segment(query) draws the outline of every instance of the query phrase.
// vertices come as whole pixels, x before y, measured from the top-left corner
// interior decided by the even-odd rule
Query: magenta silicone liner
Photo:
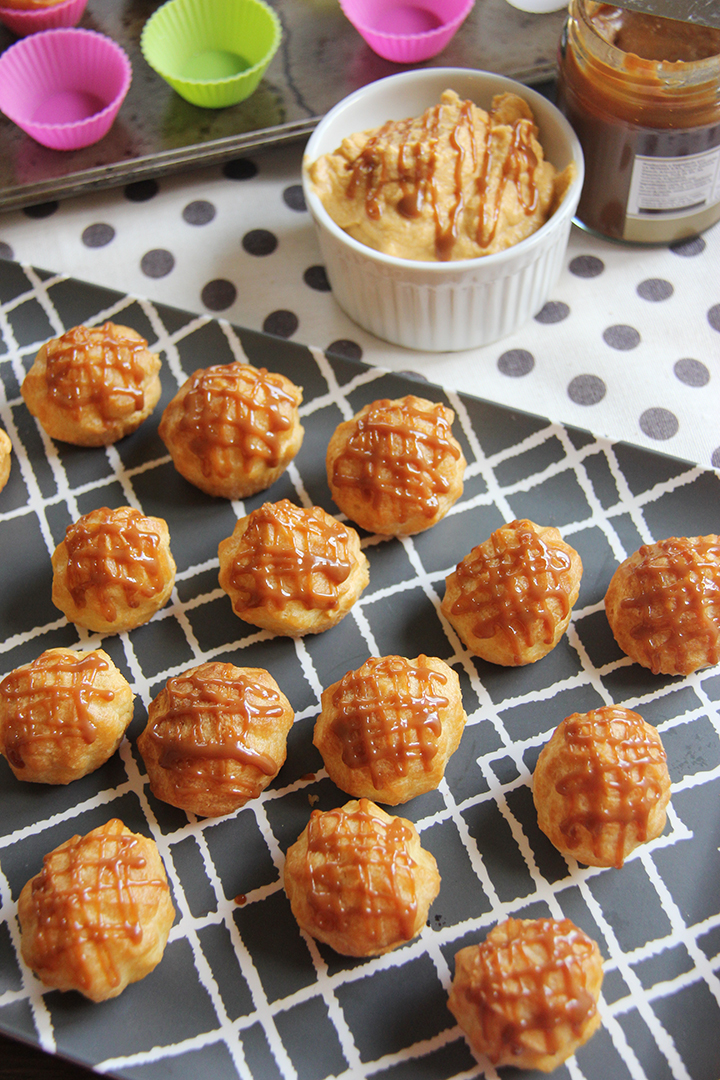
[[[474,0],[409,0],[399,3],[388,0],[340,0],[341,10],[371,48],[380,56],[393,62],[411,64],[433,57],[443,50],[462,24],[474,5]]]
[[[132,76],[131,64],[124,50],[109,38],[94,31],[75,28],[57,28],[23,38],[0,55],[0,108],[5,115],[39,143],[52,149],[72,150],[90,145],[104,136],[112,125],[129,88]]]

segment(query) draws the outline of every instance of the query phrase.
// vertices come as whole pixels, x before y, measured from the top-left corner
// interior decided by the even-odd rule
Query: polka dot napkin
[[[0,218],[0,256],[200,313],[210,313],[236,324],[358,358],[523,410],[592,430],[597,435],[635,443],[700,464],[720,468],[720,224],[695,239],[668,247],[637,248],[609,243],[573,227],[565,268],[549,302],[527,325],[507,339],[471,352],[423,355],[386,344],[361,330],[338,308],[331,293],[299,181],[303,144],[294,143],[263,150],[223,165],[7,213]]]

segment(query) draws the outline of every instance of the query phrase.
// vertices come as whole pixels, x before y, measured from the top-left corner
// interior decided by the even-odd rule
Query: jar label
[[[720,146],[700,153],[679,157],[655,157],[636,155],[634,162],[626,212],[628,217],[642,219],[662,217],[667,218],[680,218],[689,216],[720,202]]]

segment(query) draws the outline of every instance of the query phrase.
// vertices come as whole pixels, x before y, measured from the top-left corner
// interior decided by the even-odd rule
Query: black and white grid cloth
[[[603,595],[615,566],[645,541],[719,531],[720,475],[696,465],[355,361],[346,349],[311,348],[223,321],[11,262],[0,263],[0,420],[14,441],[11,481],[0,495],[0,675],[33,659],[47,647],[103,645],[137,693],[135,718],[118,753],[99,771],[65,787],[22,784],[0,760],[0,1028],[114,1076],[143,1080],[212,1076],[217,1080],[382,1080],[496,1077],[494,1069],[475,1060],[446,1005],[455,952],[507,917],[568,916],[598,942],[605,962],[601,1030],[555,1074],[559,1080],[717,1080],[720,1070],[720,669],[681,678],[653,676],[619,653],[604,616]],[[347,801],[328,779],[311,737],[322,690],[373,654],[444,658],[459,674],[469,724],[439,788],[394,810],[414,822],[443,875],[441,888],[420,938],[382,957],[357,961],[340,956],[299,932],[282,887],[283,854],[305,826],[313,808],[328,809]],[[444,401],[456,411],[454,429],[469,463],[463,497],[434,529],[403,540],[363,535],[371,583],[345,620],[325,634],[301,639],[274,637],[238,620],[218,582],[217,547],[243,515],[267,499],[287,498],[334,512],[325,477],[325,449],[333,429],[369,401],[410,392]],[[156,840],[167,868],[177,912],[164,958],[152,975],[101,1005],[42,987],[19,959],[16,903],[21,886],[40,869],[45,852],[115,816]],[[153,798],[136,745],[150,702],[169,677],[208,659],[268,669],[296,710],[286,765],[265,793],[226,819],[196,819]],[[633,853],[621,870],[587,868],[561,857],[537,828],[530,783],[537,755],[558,723],[570,713],[617,702],[635,709],[659,730],[667,750],[673,793],[664,835]],[[270,490],[238,504],[205,496],[178,476],[156,431],[161,409],[193,369],[238,358],[284,373],[304,388],[302,449],[286,473]],[[568,633],[549,656],[528,668],[500,669],[470,656],[440,614],[445,576],[467,552],[505,521],[525,517],[557,527],[584,560],[582,588]],[[163,357],[163,397],[154,415],[134,434],[106,449],[79,449],[47,440],[21,401],[19,385],[40,344],[69,326],[109,319],[135,327]],[[52,604],[50,555],[70,522],[94,507],[128,505],[166,519],[179,574],[169,603],[150,622],[126,634],[101,638],[68,624]]]

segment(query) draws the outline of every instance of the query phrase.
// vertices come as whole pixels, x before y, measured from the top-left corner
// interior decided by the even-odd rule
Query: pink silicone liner
[[[71,28],[59,28],[38,33],[20,40],[0,55],[0,108],[6,116],[42,145],[57,150],[74,150],[90,145],[104,136],[112,125],[129,88],[132,76],[131,64],[124,50],[108,37],[91,30]]]
[[[81,19],[89,0],[65,0],[46,9],[22,10],[7,8],[0,5],[0,21],[17,35],[23,37],[48,29],[52,29],[60,27],[75,27]]]
[[[339,0],[342,11],[371,48],[382,57],[397,63],[412,64],[435,56],[445,48],[474,6],[474,0],[405,0],[399,3],[392,0]]]

